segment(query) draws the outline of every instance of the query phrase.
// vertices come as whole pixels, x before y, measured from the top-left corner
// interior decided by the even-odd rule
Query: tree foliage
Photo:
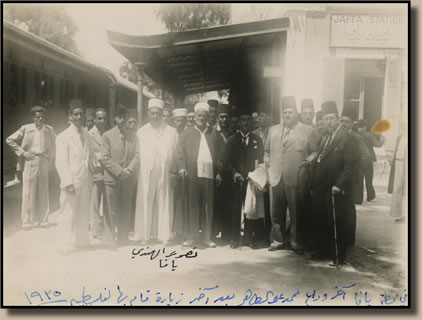
[[[80,53],[73,38],[78,29],[76,25],[66,11],[63,5],[33,4],[6,4],[4,7],[4,19],[58,46],[75,54],[80,55]]]
[[[158,6],[156,14],[165,25],[168,31],[171,32],[184,31],[192,29],[199,29],[214,26],[223,25],[228,23],[230,18],[230,4],[220,4],[214,3],[210,4],[204,3],[186,3],[184,4],[171,4]],[[204,98],[206,94],[193,94],[185,97],[185,104],[189,106]],[[220,99],[229,95],[229,90],[221,90],[217,92]]]
[[[215,3],[211,4],[203,3],[192,3],[190,4],[186,3],[184,4],[171,4],[158,6],[157,11],[157,16],[162,20],[169,32],[182,31],[193,29],[197,29],[226,24],[228,23],[230,16],[230,6],[227,4],[219,4]]]
[[[128,61],[124,61],[119,69],[119,75],[137,85],[137,72],[136,68],[133,64]],[[161,96],[161,89],[157,83],[151,79],[148,75],[144,73],[143,84],[149,91],[157,96]],[[170,92],[166,91],[165,94],[165,101],[173,103],[174,101],[174,97]]]

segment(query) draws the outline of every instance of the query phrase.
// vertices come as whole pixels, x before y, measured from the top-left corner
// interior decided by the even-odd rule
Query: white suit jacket
[[[91,179],[90,175],[89,168],[95,164],[95,157],[92,148],[92,143],[90,135],[86,128],[82,128],[82,132],[84,140],[83,146],[76,127],[72,123],[68,128],[58,135],[56,141],[56,168],[61,181],[60,187],[64,188],[72,183],[76,189],[85,183],[89,183]]]

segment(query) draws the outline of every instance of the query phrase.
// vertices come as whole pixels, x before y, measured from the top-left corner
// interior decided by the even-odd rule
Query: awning
[[[277,34],[288,29],[289,25],[289,18],[281,18],[240,24],[235,24],[201,29],[147,36],[135,36],[108,31],[108,41],[116,50],[133,63],[146,63],[145,72],[155,81],[181,95],[225,89],[229,88],[233,67],[241,56],[262,50],[267,46],[271,44]]]

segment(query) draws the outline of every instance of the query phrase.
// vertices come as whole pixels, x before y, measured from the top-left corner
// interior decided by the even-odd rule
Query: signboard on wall
[[[331,15],[330,46],[335,47],[361,47],[384,48],[403,48],[407,46],[407,20],[406,16],[398,15],[382,15],[360,14],[338,14],[336,13]]]

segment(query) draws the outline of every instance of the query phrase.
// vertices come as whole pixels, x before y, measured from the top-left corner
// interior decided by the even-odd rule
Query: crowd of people
[[[282,123],[273,125],[271,115],[264,113],[250,113],[217,101],[197,102],[192,113],[184,108],[169,109],[161,99],[150,99],[148,103],[148,123],[139,128],[137,111],[118,104],[113,112],[115,126],[107,131],[110,116],[105,108],[86,109],[82,100],[74,99],[69,102],[69,127],[56,136],[53,128],[44,123],[46,110],[38,105],[31,109],[34,122],[23,126],[5,140],[18,156],[17,174],[23,185],[22,204],[22,226],[25,230],[48,225],[49,201],[48,173],[55,168],[60,179],[60,211],[58,225],[58,245],[61,252],[67,255],[74,248],[84,248],[90,244],[90,235],[112,250],[121,245],[134,244],[145,245],[160,241],[163,245],[204,246],[213,248],[219,245],[228,245],[232,248],[248,246],[254,249],[266,247],[271,251],[288,249],[300,254],[308,251],[313,258],[328,258],[338,265],[346,262],[346,248],[354,244],[356,229],[356,204],[362,204],[364,192],[363,183],[365,179],[367,201],[372,201],[376,196],[372,183],[374,162],[376,158],[373,148],[383,146],[383,136],[370,133],[365,120],[358,120],[354,107],[346,102],[340,115],[335,101],[326,101],[315,115],[313,99],[305,99],[301,101],[299,114],[295,96],[285,96],[281,100]]]

